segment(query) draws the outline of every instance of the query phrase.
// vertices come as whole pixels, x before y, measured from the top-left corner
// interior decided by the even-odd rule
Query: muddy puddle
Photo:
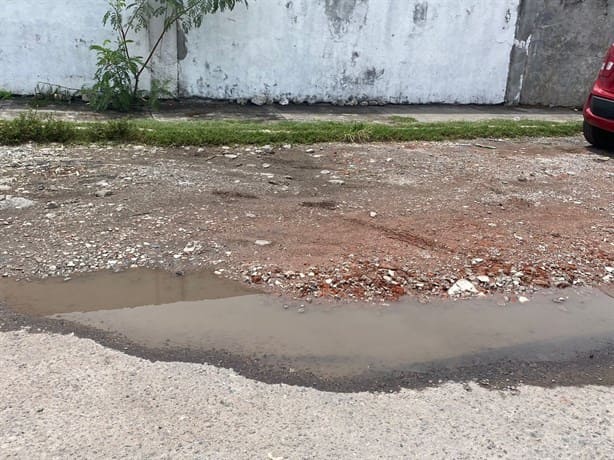
[[[554,361],[574,358],[578,354],[614,344],[614,299],[599,290],[588,289],[544,292],[525,304],[499,306],[497,299],[455,302],[436,302],[426,305],[407,299],[400,303],[386,306],[360,305],[319,305],[282,302],[280,298],[260,294],[239,284],[205,273],[180,276],[156,271],[134,270],[118,274],[102,273],[79,277],[67,282],[60,280],[47,280],[28,283],[0,280],[0,300],[15,310],[34,315],[63,319],[122,335],[140,345],[156,349],[189,349],[196,357],[199,351],[223,350],[243,356],[255,357],[265,364],[280,365],[326,377],[345,377],[397,370],[423,371],[438,366],[453,366],[493,362],[504,359],[519,359],[525,361]]]
[[[62,278],[51,278],[24,283],[8,279],[0,279],[0,299],[15,310],[35,316],[45,316],[62,313],[83,312],[129,308],[150,305],[161,305],[184,301],[212,300],[233,297],[237,297],[254,294],[254,290],[235,282],[221,278],[210,272],[191,273],[183,276],[159,270],[135,269],[119,273],[107,271],[81,275],[67,281]]]

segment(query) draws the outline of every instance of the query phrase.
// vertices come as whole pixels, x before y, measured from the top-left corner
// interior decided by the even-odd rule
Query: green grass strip
[[[356,123],[323,121],[309,122],[272,121],[265,122],[241,121],[160,121],[121,119],[104,122],[82,123],[61,121],[51,118],[42,118],[31,112],[9,121],[0,121],[0,144],[11,145],[29,142],[46,143],[54,142],[80,144],[96,142],[116,142],[135,143],[160,146],[256,144],[308,144],[322,142],[350,142],[355,143],[374,142],[435,141],[482,138],[553,137],[573,136],[582,132],[582,122],[555,122],[526,120],[522,121],[496,120],[472,122],[458,122],[418,123],[412,118],[394,117],[387,123]]]

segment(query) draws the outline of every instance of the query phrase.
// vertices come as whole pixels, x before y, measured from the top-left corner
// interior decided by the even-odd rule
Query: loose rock
[[[453,297],[465,294],[476,294],[479,292],[473,283],[465,279],[460,279],[448,290],[448,294]]]

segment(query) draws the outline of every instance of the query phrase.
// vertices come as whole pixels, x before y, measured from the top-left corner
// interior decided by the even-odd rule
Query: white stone
[[[9,209],[15,209],[19,210],[28,208],[34,205],[35,203],[34,201],[21,197],[14,197],[7,195],[4,200],[0,200],[0,210]]]
[[[251,100],[250,100],[252,104],[259,106],[265,105],[267,102],[267,97],[262,95],[257,95],[259,96],[252,97]]]
[[[476,294],[479,292],[473,283],[465,279],[458,280],[448,291],[449,296],[457,296],[463,294]]]
[[[255,243],[256,245],[261,246],[267,246],[272,244],[272,242],[267,240],[256,240]]]

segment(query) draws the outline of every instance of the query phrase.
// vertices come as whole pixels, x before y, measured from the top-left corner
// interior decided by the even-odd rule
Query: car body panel
[[[614,133],[614,43],[608,50],[598,76],[586,101],[583,112],[585,121],[589,124],[602,130]]]

